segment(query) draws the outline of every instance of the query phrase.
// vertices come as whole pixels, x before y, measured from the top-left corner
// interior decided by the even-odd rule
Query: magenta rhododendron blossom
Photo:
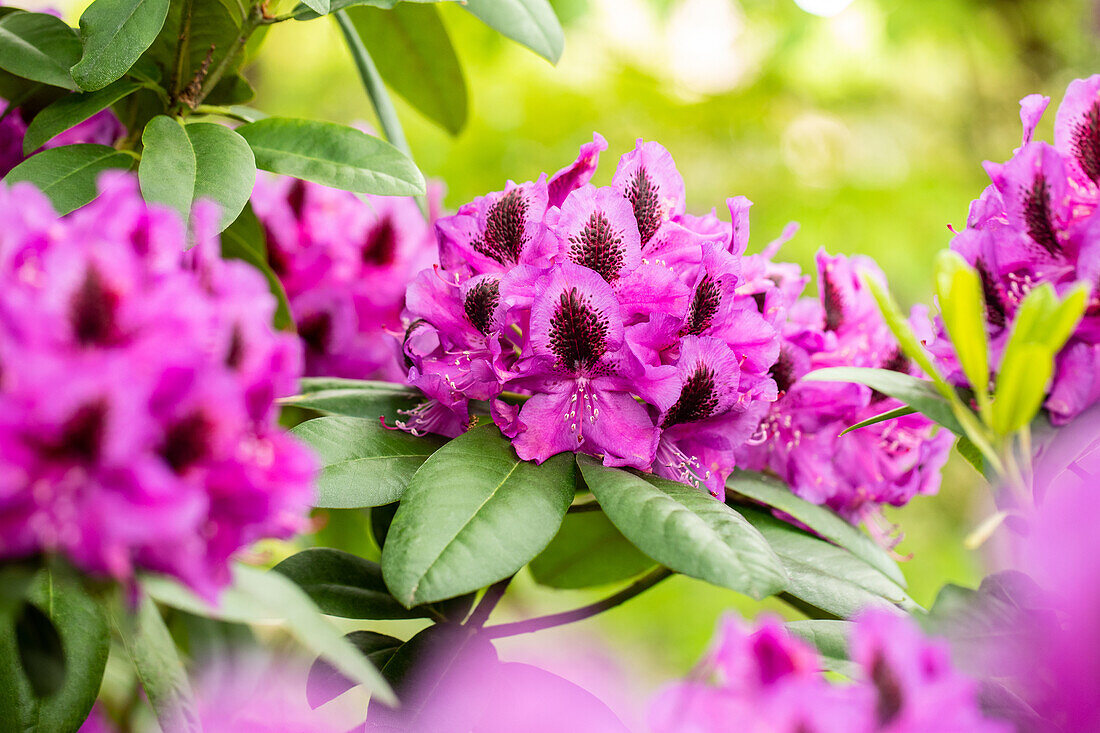
[[[71,128],[60,133],[47,142],[42,148],[50,148],[83,143],[89,144],[112,145],[126,134],[126,130],[111,110],[107,109],[99,112]],[[23,140],[28,125],[18,108],[8,111],[8,103],[0,99],[0,114],[3,118],[0,122],[0,177],[4,176],[13,168],[24,160],[23,149]]]
[[[1100,199],[1100,75],[1071,82],[1055,117],[1054,144],[1033,140],[1034,129],[1051,99],[1033,94],[1020,101],[1024,143],[1005,164],[985,163],[992,183],[971,205],[966,228],[955,236],[951,244],[979,273],[986,305],[987,325],[994,369],[999,363],[1019,304],[1033,287],[1048,282],[1061,294],[1081,280],[1093,286],[1085,316],[1057,358],[1054,379],[1045,404],[1056,424],[1064,424],[1100,398],[1100,294],[1095,286],[1100,275],[1100,216],[1096,213]],[[939,339],[931,345],[952,382],[965,383],[965,377],[941,331]]]
[[[392,337],[402,331],[401,318],[406,286],[415,274],[435,261],[435,245],[432,229],[413,198],[362,196],[289,177],[259,176],[252,200],[255,212],[267,232],[270,265],[283,283],[305,352],[306,375],[402,381],[405,374],[401,354]]]
[[[758,300],[766,316],[777,320],[782,333],[781,353],[771,372],[780,394],[750,441],[738,451],[738,466],[772,472],[788,483],[795,493],[812,502],[827,505],[855,522],[874,518],[880,504],[903,505],[916,495],[933,493],[938,489],[941,469],[951,448],[951,436],[921,415],[911,415],[865,427],[842,436],[843,429],[902,405],[862,385],[836,382],[805,382],[800,377],[817,368],[844,366],[884,368],[918,376],[921,372],[900,353],[897,345],[859,274],[882,279],[882,274],[868,257],[831,256],[819,251],[817,258],[819,296],[796,299],[806,281],[796,271],[773,264],[762,257],[749,265],[761,274],[748,281],[739,291]],[[927,321],[922,309],[914,309],[913,322]]]
[[[197,211],[191,238],[197,243],[185,253],[188,236],[178,216],[168,210],[144,205],[131,175],[104,174],[98,200],[64,218],[57,217],[44,197],[29,185],[0,190],[0,279],[0,502],[0,558],[16,558],[42,552],[61,552],[86,571],[126,580],[138,569],[168,572],[208,596],[229,579],[227,559],[240,548],[264,536],[285,537],[302,528],[316,468],[312,455],[277,427],[274,397],[294,393],[301,366],[297,342],[269,326],[275,304],[263,278],[245,264],[220,260],[209,208]]]
[[[566,169],[480,197],[437,223],[441,268],[422,272],[408,290],[404,350],[410,364],[408,379],[431,399],[397,423],[408,430],[459,434],[470,421],[470,400],[488,401],[490,414],[524,459],[540,462],[564,450],[600,455],[606,465],[635,467],[698,486],[719,497],[734,463],[734,448],[750,436],[776,390],[769,372],[780,351],[776,328],[758,310],[754,299],[737,296],[748,233],[747,201],[740,196],[727,202],[735,221],[723,222],[713,212],[700,217],[685,214],[684,184],[668,151],[657,144],[641,142],[621,159],[611,186],[597,187],[588,183],[606,143],[597,135]]]
[[[730,617],[723,620],[715,646],[686,681],[667,687],[651,706],[651,724],[656,733],[746,731],[753,733],[924,733],[935,730],[947,733],[1008,733],[1009,725],[983,717],[978,705],[977,683],[952,668],[946,644],[926,638],[911,620],[888,611],[874,610],[858,615],[851,631],[850,645],[856,672],[850,683],[830,683],[821,674],[821,660],[814,649],[792,635],[775,619],[766,619],[750,630],[741,619]]]

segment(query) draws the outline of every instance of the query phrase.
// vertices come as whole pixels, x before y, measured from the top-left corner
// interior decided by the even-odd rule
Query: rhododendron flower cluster
[[[851,520],[875,519],[880,504],[903,505],[916,495],[935,493],[952,443],[952,437],[919,413],[885,421],[841,435],[846,428],[902,405],[861,384],[801,380],[810,370],[840,366],[883,368],[917,376],[921,373],[902,353],[860,276],[883,279],[882,273],[869,257],[817,254],[818,297],[799,297],[807,281],[795,266],[773,263],[774,248],[764,253],[746,258],[744,282],[737,294],[758,299],[765,314],[781,333],[782,344],[777,362],[771,371],[780,395],[761,422],[756,434],[736,453],[739,467],[772,472],[786,482],[797,495],[818,504],[825,504]],[[926,333],[930,328],[924,308],[917,307],[912,315],[913,326]]]
[[[1023,144],[1006,164],[985,163],[992,184],[971,204],[966,227],[953,238],[950,249],[960,253],[979,273],[984,295],[993,366],[1000,362],[1018,306],[1032,287],[1050,282],[1061,295],[1079,280],[1090,284],[1093,289],[1084,318],[1057,358],[1055,372],[1046,405],[1056,425],[1065,423],[1100,398],[1100,295],[1096,288],[1100,273],[1100,216],[1096,213],[1100,199],[1100,75],[1071,82],[1055,117],[1054,144],[1033,140],[1033,132],[1051,99],[1035,94],[1022,99]],[[932,346],[955,382],[966,382],[947,342],[939,341]]]
[[[833,684],[821,675],[822,661],[814,649],[789,633],[777,619],[765,619],[754,629],[747,629],[741,619],[730,616],[723,620],[717,643],[689,680],[669,687],[657,699],[651,709],[651,722],[656,733],[743,731],[755,733],[1006,733],[1013,727],[984,717],[978,705],[978,684],[952,668],[947,644],[926,638],[911,619],[879,609],[865,611],[855,619],[850,638],[850,652],[856,675],[851,684]]]
[[[284,286],[304,346],[307,375],[383,379],[403,382],[406,367],[392,335],[401,333],[401,317],[406,287],[413,275],[436,261],[434,232],[413,198],[363,196],[292,178],[261,175],[253,192],[252,205],[266,231],[270,264]]]
[[[754,431],[763,404],[776,398],[776,388],[769,372],[779,353],[778,336],[751,298],[736,298],[748,235],[748,202],[743,196],[728,200],[733,223],[722,222],[713,212],[698,218],[685,213],[685,185],[668,151],[656,143],[641,141],[620,160],[609,187],[588,184],[606,144],[598,134],[573,163],[559,172],[479,197],[436,223],[441,268],[422,272],[408,289],[404,350],[410,364],[409,380],[433,399],[400,422],[403,427],[455,435],[469,422],[469,400],[490,401],[491,415],[523,459],[540,462],[564,450],[603,456],[605,465],[634,467],[706,488],[717,497],[734,465],[734,448]]]
[[[300,369],[300,351],[293,337],[272,331],[270,324],[275,304],[264,279],[248,265],[220,260],[210,209],[198,210],[190,235],[173,211],[144,205],[132,175],[103,174],[99,199],[65,218],[58,218],[43,195],[28,185],[0,188],[0,280],[0,559],[59,551],[88,572],[126,579],[138,568],[172,574],[208,596],[228,579],[227,558],[241,547],[265,536],[286,536],[302,528],[316,466],[311,454],[276,426],[275,396],[294,393]]]
[[[113,112],[108,109],[99,112],[71,128],[60,133],[47,142],[42,148],[50,148],[83,143],[91,144],[112,145],[127,132]],[[24,160],[23,143],[27,125],[18,108],[8,111],[8,104],[0,99],[0,177],[4,176],[13,168]]]

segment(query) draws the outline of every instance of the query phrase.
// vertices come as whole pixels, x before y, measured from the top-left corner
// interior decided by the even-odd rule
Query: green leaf
[[[653,568],[655,564],[653,560],[641,552],[619,532],[603,512],[599,510],[567,514],[558,533],[544,551],[530,562],[529,568],[535,580],[545,586],[569,589],[584,588],[612,583],[633,577]]]
[[[849,621],[821,619],[791,621],[785,624],[786,629],[793,635],[813,645],[821,655],[821,663],[824,670],[840,673],[852,679],[859,678],[860,668],[849,660],[848,643],[853,625]]]
[[[81,44],[76,32],[57,17],[42,13],[16,12],[0,17],[0,68],[20,77],[50,85],[74,90],[76,86],[68,68],[80,58]]]
[[[188,217],[194,204],[201,200],[211,200],[220,206],[219,232],[229,226],[239,215],[250,197],[256,174],[255,162],[249,145],[230,128],[215,123],[195,123],[183,125],[171,117],[160,115],[149,122],[142,135],[143,151],[138,173],[143,195],[148,201],[166,204]]]
[[[383,580],[381,568],[378,564],[337,549],[311,548],[291,556],[275,566],[274,570],[290,578],[306,592],[322,612],[328,615],[354,619],[393,619],[430,618],[433,614],[424,607],[405,608],[392,597]]]
[[[810,606],[840,618],[849,618],[869,605],[898,612],[898,606],[914,610],[918,608],[901,587],[849,551],[815,537],[760,511],[746,508],[741,510],[744,518],[757,528],[780,559],[790,579],[786,589],[788,594]]]
[[[502,34],[529,48],[553,63],[557,63],[564,47],[564,33],[549,0],[468,0],[464,8]]]
[[[21,672],[15,632],[10,616],[0,615],[0,726],[7,730],[72,733],[78,730],[87,717],[99,692],[109,648],[109,631],[101,604],[84,592],[76,575],[59,570],[42,570],[36,578],[28,598],[38,611],[45,615],[60,634],[65,660],[65,676],[60,690],[41,700],[34,696],[30,684]]]
[[[443,445],[443,440],[434,436],[417,437],[400,430],[387,429],[376,420],[345,417],[323,417],[301,423],[291,432],[315,449],[321,460],[323,471],[318,481],[319,497],[315,505],[324,508],[349,508],[378,506],[400,500],[413,475],[429,456]]]
[[[302,394],[280,400],[280,404],[309,409],[328,414],[362,418],[378,421],[381,416],[391,423],[400,416],[399,411],[412,409],[425,399],[420,390],[391,383],[354,380],[337,380],[325,378],[313,379],[302,379],[300,386]]]
[[[155,712],[162,730],[183,733],[201,733],[202,727],[194,708],[193,693],[184,667],[174,641],[165,624],[155,603],[148,596],[142,600],[135,617],[131,618],[115,616],[112,621],[121,638],[132,661],[143,690]]]
[[[572,454],[558,454],[541,465],[522,461],[494,425],[469,430],[434,453],[416,473],[407,488],[385,542],[382,555],[383,577],[394,596],[408,607],[453,597],[488,585],[515,573],[547,546],[558,529],[575,492],[575,472]]]
[[[954,414],[951,403],[942,396],[932,382],[891,370],[859,367],[830,367],[812,371],[801,378],[805,381],[836,382],[847,382],[863,384],[890,397],[900,400],[957,435],[965,434]]]
[[[989,360],[983,292],[979,273],[973,268],[957,253],[950,250],[943,250],[937,258],[936,277],[938,301],[945,326],[962,369],[979,400],[979,404],[985,406],[989,379]]]
[[[908,406],[904,406],[890,410],[859,422],[846,428],[838,434],[842,436],[859,429],[909,415],[918,413],[916,409]]]
[[[65,96],[48,106],[36,115],[29,125],[24,136],[23,149],[25,155],[29,155],[58,134],[82,122],[103,110],[108,108],[141,88],[140,84],[126,80],[120,80],[99,91],[88,93],[76,93]]]
[[[184,8],[191,10],[191,18],[186,56],[183,60],[183,69],[177,82],[182,89],[200,75],[204,64],[209,56],[209,69],[217,68],[240,34],[244,17],[242,11],[243,5],[235,0],[188,0],[188,2],[171,2],[164,24],[156,38],[141,60],[150,60],[165,70],[164,81],[169,88],[175,77],[175,58],[180,34],[184,28]],[[238,54],[236,58],[228,62],[224,79],[237,73],[244,54]]]
[[[49,199],[59,214],[64,215],[88,203],[98,196],[97,181],[99,174],[106,170],[117,169],[125,170],[131,168],[135,161],[133,156],[104,145],[78,144],[48,149],[29,157],[9,172],[2,180],[9,185],[22,181],[30,182],[40,189]]]
[[[56,693],[62,687],[65,676],[65,657],[60,635],[48,616],[31,603],[24,603],[16,617],[14,626],[16,643],[23,672],[36,698],[45,698]]]
[[[675,571],[744,593],[758,599],[780,592],[788,580],[779,560],[760,534],[732,509],[696,488],[649,475],[640,476],[624,470],[604,467],[590,456],[576,457],[584,479],[612,523],[640,550],[657,562]]]
[[[39,569],[36,563],[32,561],[10,561],[0,565],[0,618],[20,607]]]
[[[349,680],[330,665],[319,659],[310,668],[306,684],[307,702],[315,709],[354,687],[355,683]],[[404,643],[401,639],[365,630],[348,633],[345,638],[351,643],[376,667],[381,669]]]
[[[169,0],[94,0],[83,13],[79,22],[81,39],[83,43],[83,56],[71,68],[72,77],[83,90],[92,91],[101,89],[123,76],[153,42],[164,26],[170,4]]]
[[[293,331],[294,325],[287,296],[281,281],[272,269],[268,261],[266,238],[262,227],[250,206],[247,202],[237,219],[220,234],[221,254],[223,258],[241,260],[253,266],[263,274],[276,301],[276,308],[273,319],[274,326],[279,329]]]
[[[992,427],[999,435],[1008,435],[1028,424],[1037,415],[1045,397],[1053,371],[1055,354],[1045,345],[1033,343],[1017,344],[1010,354],[1007,348],[996,381],[996,388],[992,405]]]
[[[421,113],[454,135],[460,132],[466,124],[468,113],[466,85],[460,64],[437,8],[427,4],[398,4],[391,11],[362,6],[347,11],[358,34],[369,51],[386,83]]]
[[[904,576],[896,563],[885,550],[864,533],[828,508],[811,503],[797,496],[782,482],[758,473],[736,470],[727,481],[728,490],[778,510],[789,515],[826,539],[851,552],[895,583],[904,588],[906,584]]]
[[[307,649],[324,658],[347,677],[363,685],[375,696],[388,702],[395,701],[392,691],[379,674],[321,613],[305,592],[280,573],[267,572],[238,564],[233,570],[233,583],[222,591],[217,606],[211,605],[178,583],[165,577],[152,576],[142,579],[142,585],[150,596],[159,602],[197,615],[240,623],[279,623]]]
[[[303,3],[319,15],[324,15],[330,12],[330,0],[303,0]]]
[[[1043,283],[1028,292],[1019,307],[1002,363],[1009,358],[1014,346],[1032,343],[1046,346],[1052,352],[1058,352],[1076,328],[1087,304],[1088,290],[1083,283],[1076,284],[1061,301],[1050,283]]]
[[[974,443],[964,436],[960,436],[955,443],[955,447],[958,452],[978,473],[984,477],[986,475],[984,458],[981,452]]]
[[[359,6],[366,6],[388,10],[395,8],[400,4],[432,4],[442,2],[461,2],[461,0],[329,0],[328,14],[347,8]],[[296,20],[303,21],[315,19],[322,16],[309,6],[300,2],[293,12]]]
[[[425,185],[423,177],[412,161],[390,144],[352,128],[327,122],[276,117],[269,117],[237,128],[237,132],[246,139],[255,154],[256,165],[262,169],[354,192],[383,195],[407,196],[425,194]]]

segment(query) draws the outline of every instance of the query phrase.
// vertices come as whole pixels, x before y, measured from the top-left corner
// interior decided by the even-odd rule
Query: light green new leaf
[[[165,624],[155,603],[147,597],[142,600],[135,617],[113,617],[112,622],[121,637],[134,665],[138,678],[163,730],[184,733],[200,733],[202,727],[195,711],[192,689],[174,641]]]
[[[29,125],[24,136],[23,147],[24,154],[28,155],[58,134],[80,123],[121,100],[141,88],[140,84],[126,80],[120,80],[99,91],[88,93],[76,93],[65,96],[48,106],[36,115]]]
[[[466,85],[460,64],[437,8],[428,4],[406,4],[402,3],[389,10],[367,7],[357,7],[348,11],[348,15],[386,83],[418,110],[452,134],[457,134],[465,126],[468,111]]]
[[[468,0],[465,9],[502,34],[529,48],[556,65],[564,48],[564,33],[549,0]]]
[[[81,51],[80,41],[75,31],[57,17],[45,13],[14,12],[0,17],[0,68],[20,77],[54,86],[75,90],[76,86],[68,68],[79,59]]]
[[[887,411],[866,419],[848,427],[838,434],[842,436],[853,431],[872,425],[917,413],[917,410],[911,407],[906,406]]]
[[[835,382],[846,382],[863,384],[890,397],[900,400],[957,435],[965,434],[955,415],[950,402],[944,398],[932,382],[899,372],[883,369],[856,367],[829,367],[810,372],[802,377],[802,381]]]
[[[102,172],[113,169],[127,170],[133,166],[135,159],[132,155],[118,151],[108,146],[88,144],[77,144],[48,149],[29,157],[9,172],[2,181],[9,184],[24,181],[32,183],[47,196],[59,214],[64,215],[88,203],[98,196],[97,179]]]
[[[530,562],[529,568],[534,579],[542,585],[557,588],[584,588],[618,582],[638,575],[655,567],[654,561],[639,550],[621,533],[601,510],[567,514],[558,533],[544,551]]]
[[[792,517],[830,541],[848,550],[900,586],[905,587],[906,583],[903,575],[896,563],[883,548],[857,528],[826,507],[813,504],[797,496],[786,486],[777,480],[759,473],[736,470],[727,481],[727,490],[774,508]]]
[[[157,601],[193,614],[232,622],[269,624],[274,623],[281,625],[307,649],[324,658],[345,676],[366,687],[374,696],[392,705],[396,700],[392,691],[379,673],[320,611],[304,591],[284,575],[237,564],[234,568],[232,584],[222,591],[217,605],[211,605],[174,580],[159,576],[143,577],[141,584],[148,594]]]
[[[82,89],[89,91],[99,90],[123,76],[153,42],[164,24],[171,0],[94,0],[83,13],[79,22],[81,39],[83,43],[83,56],[71,68],[72,77]]]
[[[291,431],[316,451],[322,463],[322,473],[318,481],[319,496],[315,505],[324,508],[354,508],[379,506],[400,500],[413,475],[429,456],[441,447],[445,441],[435,436],[417,437],[403,431],[387,429],[377,420],[348,417],[322,417],[299,424]]]
[[[778,558],[761,535],[739,513],[696,488],[649,475],[638,475],[624,470],[604,467],[596,459],[582,455],[576,458],[586,483],[610,520],[636,547],[657,562],[673,570],[759,599],[778,592],[786,586],[787,577]]]
[[[382,554],[383,577],[394,596],[407,606],[442,600],[489,585],[518,571],[548,545],[559,527],[575,492],[575,470],[572,454],[559,454],[540,465],[520,460],[507,440],[493,424],[468,431],[435,452],[420,468],[409,483],[386,538]]]
[[[978,272],[967,264],[958,253],[945,249],[937,258],[936,269],[936,280],[938,300],[945,326],[962,369],[975,393],[982,410],[987,409],[989,374],[989,358],[981,280]]]
[[[998,374],[992,408],[992,427],[999,435],[1008,435],[1030,423],[1042,406],[1053,371],[1055,354],[1045,345],[1033,343],[1017,344],[1010,354],[1007,350]]]
[[[383,195],[409,196],[425,194],[425,185],[423,177],[412,161],[393,146],[354,128],[322,121],[272,117],[237,127],[237,132],[248,142],[255,154],[256,165],[262,169],[354,192]]]
[[[219,231],[229,226],[239,216],[250,196],[255,179],[256,167],[251,150],[246,142],[230,128],[212,123],[195,123],[184,126],[171,117],[163,115],[151,119],[141,136],[144,148],[139,169],[139,180],[144,197],[149,201],[166,204],[188,217],[194,204],[201,200],[212,201],[220,206]]]

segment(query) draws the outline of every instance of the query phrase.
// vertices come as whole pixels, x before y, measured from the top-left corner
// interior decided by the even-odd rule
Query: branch
[[[675,573],[671,570],[662,567],[653,571],[623,590],[601,601],[571,611],[539,617],[523,621],[492,626],[485,629],[486,638],[501,638],[534,632],[583,620],[615,607],[639,595]]]
[[[514,576],[509,577],[497,582],[488,588],[477,606],[468,618],[466,625],[476,628],[481,628],[487,620],[492,611],[502,598],[509,584]]]

